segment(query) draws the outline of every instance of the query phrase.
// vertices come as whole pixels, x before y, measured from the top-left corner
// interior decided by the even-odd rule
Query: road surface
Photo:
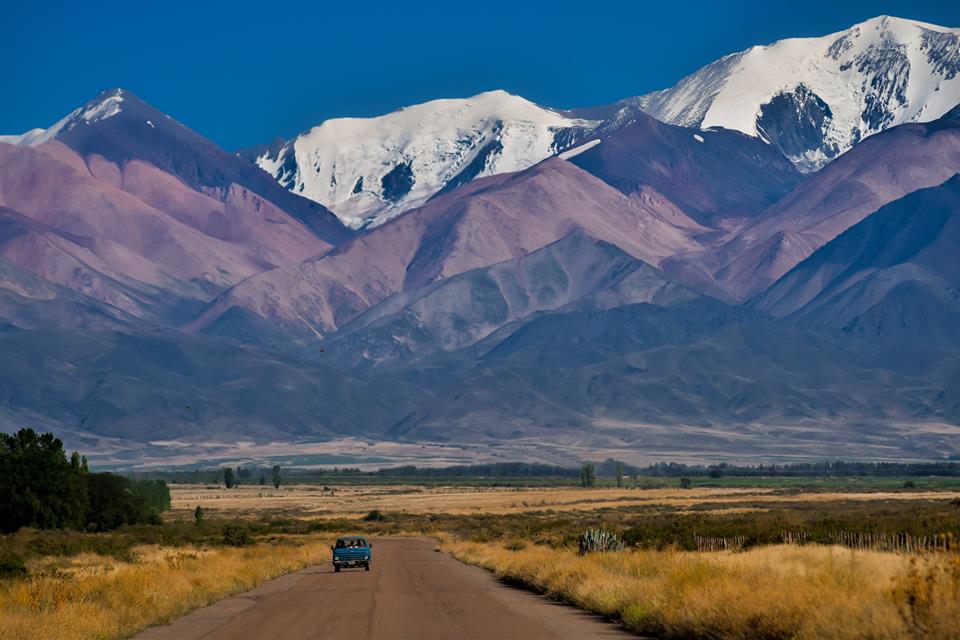
[[[551,601],[531,593],[502,584],[488,572],[461,563],[438,551],[430,539],[373,539],[375,561],[370,572],[349,569],[335,575],[330,565],[317,566],[273,580],[257,589],[194,612],[168,625],[151,628],[136,636],[136,640],[162,640],[319,639],[420,640],[443,639],[465,640],[480,639],[619,639],[636,637],[590,614]]]

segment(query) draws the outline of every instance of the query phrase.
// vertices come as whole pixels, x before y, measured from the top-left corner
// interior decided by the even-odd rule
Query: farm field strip
[[[235,515],[248,515],[274,510],[324,518],[360,516],[372,510],[415,513],[478,514],[501,514],[546,511],[583,511],[634,506],[659,506],[679,510],[702,506],[749,509],[762,509],[766,505],[793,503],[900,501],[945,501],[960,498],[960,491],[937,491],[811,492],[779,491],[769,488],[617,489],[600,488],[587,490],[576,488],[502,488],[390,486],[339,486],[328,492],[314,485],[291,485],[277,489],[253,485],[229,489],[200,485],[171,485],[173,516],[184,517],[197,506],[217,512],[229,512]]]

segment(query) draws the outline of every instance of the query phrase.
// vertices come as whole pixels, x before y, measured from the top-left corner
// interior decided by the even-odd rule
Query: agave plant
[[[584,555],[591,552],[614,552],[623,550],[624,544],[620,538],[614,533],[601,529],[588,529],[579,535],[579,554]]]

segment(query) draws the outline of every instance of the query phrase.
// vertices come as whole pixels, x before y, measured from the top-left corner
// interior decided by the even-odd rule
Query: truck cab
[[[348,567],[363,568],[369,572],[372,559],[372,545],[362,536],[344,536],[337,539],[336,543],[332,547],[332,561],[335,572],[339,572],[343,568]]]

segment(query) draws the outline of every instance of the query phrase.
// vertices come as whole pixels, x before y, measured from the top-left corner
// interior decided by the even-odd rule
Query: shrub
[[[375,509],[370,511],[364,516],[363,520],[370,522],[377,521],[382,521],[386,518],[379,510]]]
[[[0,578],[13,578],[26,576],[28,572],[23,559],[20,555],[15,553],[11,550],[0,550]]]
[[[252,544],[253,540],[248,529],[242,525],[234,523],[227,523],[222,527],[223,540],[223,544],[230,546],[246,546]]]
[[[907,480],[902,485],[904,489],[912,489],[916,488],[915,482],[911,480]]]
[[[512,541],[503,546],[504,548],[510,551],[520,551],[525,550],[527,546],[525,542],[521,541]]]
[[[588,529],[579,535],[578,539],[580,555],[585,555],[592,552],[614,552],[623,550],[624,545],[621,539],[614,533],[599,529]]]

